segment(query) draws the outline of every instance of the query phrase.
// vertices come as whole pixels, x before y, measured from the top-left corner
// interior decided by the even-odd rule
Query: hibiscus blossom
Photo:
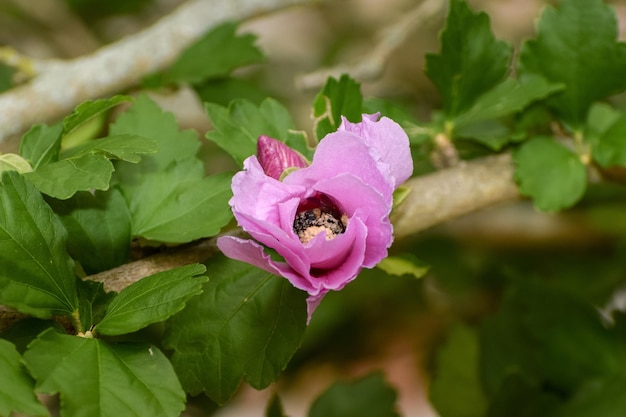
[[[244,169],[233,177],[231,206],[237,222],[254,240],[225,236],[218,239],[217,245],[226,256],[246,262],[287,279],[297,288],[309,293],[307,301],[309,319],[327,292],[340,290],[357,276],[362,268],[371,268],[387,256],[387,251],[393,240],[393,228],[389,220],[394,189],[411,176],[413,169],[408,137],[398,124],[386,117],[381,118],[377,115],[364,115],[360,123],[351,123],[344,118],[339,129],[323,138],[317,147],[310,165],[302,156],[281,142],[265,136],[259,138],[257,154],[244,160]],[[265,251],[265,246],[274,249],[285,261],[274,261]]]

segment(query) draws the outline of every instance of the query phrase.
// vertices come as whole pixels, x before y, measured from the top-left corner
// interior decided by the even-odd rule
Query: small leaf
[[[0,388],[0,416],[9,416],[13,413],[25,414],[31,416],[48,416],[49,414],[47,410],[38,400],[33,391],[34,383],[25,371],[24,367],[21,363],[21,358],[15,347],[8,341],[0,339]]]
[[[7,171],[16,171],[19,173],[23,173],[32,171],[32,167],[25,159],[20,156],[16,154],[10,153],[0,155],[0,172]]]
[[[110,98],[105,98],[85,101],[77,106],[74,111],[63,120],[63,134],[67,135],[74,131],[74,130],[88,122],[89,120],[103,112],[108,110],[122,103],[128,102],[132,100],[131,96],[117,95]]]
[[[69,199],[65,200],[57,200],[49,199],[49,204],[58,215],[69,233],[68,248],[70,255],[81,264],[84,271],[88,274],[93,274],[116,267],[128,261],[130,251],[131,233],[131,219],[125,199],[117,188],[113,188],[106,192],[79,192]]]
[[[457,139],[462,138],[469,138],[474,141],[486,146],[492,150],[499,151],[512,140],[512,134],[508,126],[497,120],[485,120],[474,123],[469,123],[455,129],[454,135]]]
[[[79,297],[79,315],[82,331],[91,330],[94,325],[101,321],[104,316],[107,307],[116,294],[113,292],[105,292],[103,283],[92,281],[86,279],[84,280],[79,280],[77,285]]]
[[[305,293],[294,288],[287,280],[274,276],[247,264],[216,255],[207,266],[211,279],[205,286],[202,294],[191,299],[184,310],[168,320],[165,346],[174,350],[172,362],[186,391],[194,395],[203,391],[219,404],[223,404],[231,398],[244,378],[256,389],[263,389],[277,379],[300,344],[305,330],[306,312]]]
[[[545,137],[535,137],[522,144],[513,154],[513,158],[515,165],[515,178],[519,185],[522,194],[532,197],[537,208],[544,211],[556,211],[573,206],[582,196],[586,188],[587,181],[585,167],[575,153],[557,143],[553,139]]]
[[[232,194],[230,185],[233,174],[223,173],[205,177],[203,164],[194,157],[171,166],[162,172],[146,176],[141,186],[130,193],[129,205],[132,219],[133,235],[160,242],[181,243],[215,235],[233,218],[228,202]]]
[[[618,166],[626,166],[626,114],[620,113],[614,110],[602,111],[602,107],[595,107],[590,111],[590,122],[595,123],[596,133],[587,138],[592,147],[592,155],[594,160],[602,167]],[[594,108],[597,109],[594,113]]]
[[[547,6],[539,21],[537,38],[526,42],[522,48],[520,60],[521,72],[542,75],[551,82],[564,84],[566,89],[552,98],[549,103],[557,112],[562,120],[574,130],[580,130],[587,116],[588,111],[593,102],[626,89],[626,79],[623,75],[626,71],[626,44],[617,42],[617,20],[611,7],[602,0],[565,0],[560,3],[558,8]]]
[[[437,354],[437,366],[435,376],[430,389],[430,399],[441,417],[484,417],[488,403],[481,386],[479,367],[479,355],[480,349],[478,336],[474,330],[466,326],[457,324],[450,331],[447,341]]]
[[[215,129],[206,133],[206,138],[214,142],[230,155],[240,167],[245,158],[256,153],[257,138],[262,134],[284,142],[289,146],[309,159],[311,155],[311,150],[307,148],[304,138],[289,132],[295,129],[293,121],[286,108],[273,99],[267,98],[258,106],[246,100],[234,100],[227,108],[213,103],[205,103],[205,108]]]
[[[254,45],[256,38],[254,34],[236,35],[238,23],[232,22],[226,22],[216,27],[207,33],[181,53],[177,61],[162,75],[166,82],[172,82],[179,83],[183,82],[192,83],[198,83],[213,78],[226,76],[235,68],[262,62],[264,58],[263,53]]]
[[[155,140],[135,135],[122,134],[110,136],[104,138],[93,140],[81,145],[70,149],[61,156],[68,159],[90,154],[100,154],[110,159],[117,159],[135,163],[141,160],[140,154],[149,154],[158,152],[158,148]]]
[[[23,174],[30,181],[43,193],[55,198],[61,199],[65,199],[69,198],[79,191],[88,191],[93,189],[100,190],[107,190],[114,169],[112,164],[107,158],[100,155],[86,154],[79,157],[69,159],[65,159],[44,165],[32,172]]]
[[[397,276],[408,275],[412,275],[416,278],[421,278],[428,272],[429,266],[425,265],[423,262],[413,255],[409,253],[404,253],[398,256],[390,256],[382,260],[377,266],[388,274]]]
[[[346,383],[342,382],[336,383],[318,397],[312,405],[308,417],[360,417],[364,416],[373,417],[399,417],[396,407],[396,401],[397,395],[394,389],[385,382],[381,373],[376,372],[355,381]]]
[[[259,86],[258,84],[248,80],[230,77],[214,79],[192,86],[202,102],[212,102],[226,107],[232,101],[238,99],[245,99],[258,106],[268,96],[267,92],[263,90],[263,86]]]
[[[24,134],[21,140],[19,154],[31,163],[32,169],[36,169],[45,164],[58,161],[61,143],[61,135],[64,129],[60,123],[53,126],[41,125],[36,125]]]
[[[449,121],[470,108],[480,96],[493,88],[502,81],[508,70],[512,52],[511,46],[505,42],[496,40],[491,30],[488,15],[483,12],[474,13],[464,0],[451,0],[445,28],[441,35],[441,52],[437,54],[427,54],[426,59],[426,74],[433,82],[443,97],[444,111]]]
[[[37,382],[36,389],[39,393],[51,394],[60,393],[61,416],[118,416],[141,417],[147,416],[162,417],[178,416],[184,408],[185,397],[170,363],[167,359],[156,347],[143,343],[109,344],[97,339],[72,336],[57,333],[51,329],[41,334],[30,346],[24,357],[25,364]]]
[[[118,335],[130,333],[145,327],[149,324],[163,321],[184,308],[187,299],[202,292],[202,284],[206,282],[209,278],[197,276],[207,271],[203,265],[194,264],[173,269],[148,276],[132,284],[120,292],[110,303],[102,320],[93,329],[98,333],[108,335]]]
[[[338,79],[330,77],[322,89],[316,96],[313,103],[313,115],[315,122],[315,127],[316,137],[318,141],[329,133],[336,131],[342,122],[341,117],[342,115],[352,122],[360,122],[362,117],[363,109],[363,100],[360,89],[360,84],[345,74]]]
[[[520,80],[509,78],[499,84],[479,97],[471,108],[459,115],[454,121],[456,127],[475,123],[481,121],[499,118],[519,112],[535,101],[544,99],[556,92],[563,90],[564,84],[559,84],[551,83],[541,76],[533,75],[524,77]]]
[[[77,309],[78,304],[73,263],[66,251],[67,237],[66,230],[36,189],[18,173],[9,171],[2,174],[0,185],[0,268],[0,304],[11,306],[23,312],[46,318],[54,314],[70,314]]]

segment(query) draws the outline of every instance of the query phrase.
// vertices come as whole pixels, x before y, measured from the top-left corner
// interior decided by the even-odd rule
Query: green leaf
[[[23,312],[45,318],[55,314],[70,314],[77,309],[78,304],[73,263],[66,251],[67,233],[63,225],[44,201],[40,193],[20,175],[14,172],[4,172],[0,184],[0,270],[0,304],[11,306]]]
[[[69,233],[68,250],[72,257],[79,262],[86,273],[91,274],[114,268],[128,261],[130,251],[131,233],[131,224],[130,215],[124,198],[118,189],[113,188],[106,192],[79,192],[69,199],[65,200],[49,200],[49,204],[58,215]]]
[[[482,144],[495,151],[499,151],[512,140],[512,134],[508,126],[498,120],[484,120],[474,123],[470,123],[455,129],[454,135],[457,139],[462,138],[469,138],[476,142]]]
[[[26,132],[21,139],[19,152],[22,157],[29,161],[33,169],[37,169],[42,165],[57,161],[59,157],[61,142],[61,135],[64,129],[60,123],[53,126],[41,125],[36,125]]]
[[[79,316],[82,329],[78,329],[84,332],[92,329],[93,326],[102,320],[106,311],[107,306],[116,295],[114,292],[105,292],[103,283],[92,281],[86,279],[84,280],[79,280],[77,285],[79,297]]]
[[[257,138],[261,135],[266,135],[284,142],[291,147],[306,156],[310,156],[311,150],[307,148],[304,138],[293,133],[295,126],[286,108],[272,98],[267,98],[258,106],[246,100],[241,99],[231,102],[227,108],[213,103],[205,103],[205,108],[215,129],[206,133],[206,138],[214,142],[230,155],[240,167],[245,158],[256,153]]]
[[[427,54],[426,59],[426,73],[436,86],[443,98],[444,110],[448,120],[454,119],[458,115],[469,109],[480,96],[500,83],[508,71],[512,52],[511,46],[505,42],[496,40],[490,28],[489,16],[482,12],[475,14],[463,0],[451,0],[445,28],[441,35],[441,50],[439,54]]]
[[[396,391],[386,383],[381,373],[377,372],[352,382],[338,382],[334,384],[317,398],[310,409],[309,417],[360,417],[364,416],[373,417],[399,417],[396,407]]]
[[[585,138],[591,145],[593,159],[600,165],[604,167],[617,166],[626,166],[626,114],[620,112],[607,104],[597,103],[591,108],[585,129]]]
[[[135,135],[121,134],[94,140],[88,142],[70,149],[61,156],[64,158],[69,159],[90,154],[102,155],[110,159],[117,159],[127,161],[133,163],[138,163],[141,159],[140,154],[150,154],[158,152],[158,148],[155,140]]]
[[[7,171],[16,171],[19,173],[23,173],[32,171],[32,167],[25,159],[20,156],[16,154],[10,153],[0,155],[0,172]]]
[[[265,417],[287,417],[284,411],[282,404],[278,395],[274,394],[271,398],[269,402],[267,407]]]
[[[557,9],[548,5],[539,21],[537,38],[526,42],[522,49],[520,60],[522,73],[540,74],[552,82],[564,84],[567,88],[548,102],[555,109],[561,119],[574,130],[580,130],[587,116],[588,111],[593,102],[626,89],[626,79],[623,75],[626,71],[626,44],[617,42],[617,20],[612,9],[601,0],[563,0]]]
[[[13,67],[0,63],[0,93],[8,90],[13,87],[13,77],[15,70]]]
[[[34,383],[25,371],[24,367],[21,363],[21,358],[14,345],[5,340],[0,339],[0,385],[2,388],[0,391],[0,415],[5,416],[9,416],[13,413],[25,414],[31,416],[48,416],[49,414],[47,410],[37,399],[33,391]]]
[[[397,256],[390,256],[382,260],[377,266],[388,274],[400,276],[405,275],[412,275],[416,278],[420,278],[425,275],[429,268],[424,262],[420,260],[412,254],[408,253],[404,253]]]
[[[258,106],[269,94],[261,88],[264,88],[251,81],[230,77],[214,79],[193,86],[201,101],[215,103],[226,107],[232,101],[238,99],[245,99]]]
[[[544,99],[556,92],[563,90],[564,84],[557,84],[548,82],[545,78],[535,75],[529,75],[519,80],[508,78],[485,93],[478,98],[471,108],[457,116],[454,122],[456,127],[458,127],[486,120],[499,118],[519,112],[535,101]]]
[[[232,219],[232,213],[227,203],[232,195],[231,184],[232,174],[224,173],[203,177],[204,169],[202,162],[194,158],[184,163],[174,164],[164,171],[145,177],[141,187],[136,188],[128,195],[134,235],[161,242],[181,243],[215,235]]]
[[[537,208],[544,211],[557,211],[574,205],[584,194],[587,180],[585,168],[577,155],[573,152],[548,137],[535,137],[522,144],[513,154],[513,158],[515,165],[515,179],[519,185],[522,194],[532,197]]]
[[[157,154],[144,156],[141,163],[136,165],[121,164],[117,168],[118,174],[127,185],[137,181],[144,173],[163,170],[173,162],[195,156],[200,147],[200,143],[195,132],[191,130],[179,131],[179,127],[173,114],[162,110],[159,106],[146,95],[140,95],[129,109],[118,117],[110,127],[110,136],[125,135],[134,135],[155,140],[158,150]]]
[[[488,403],[481,386],[479,367],[479,355],[480,347],[477,333],[472,329],[464,325],[458,324],[451,329],[446,342],[437,354],[436,374],[430,388],[430,399],[441,417],[481,417],[485,415]]]
[[[24,357],[25,364],[37,382],[36,389],[39,393],[51,394],[60,393],[61,415],[68,416],[117,416],[142,417],[146,416],[163,417],[179,416],[184,408],[185,397],[170,363],[167,359],[156,347],[143,343],[123,344],[109,344],[100,340],[60,334],[51,329],[41,334],[30,346]]]
[[[305,293],[296,289],[286,280],[272,275],[247,264],[216,255],[207,266],[211,279],[205,286],[202,294],[191,299],[184,310],[167,321],[168,332],[163,344],[174,351],[172,362],[186,391],[194,395],[203,391],[219,404],[223,404],[231,398],[244,378],[256,389],[263,389],[277,379],[298,347],[304,334],[306,317]]]
[[[202,292],[202,286],[209,278],[197,276],[206,272],[206,266],[195,264],[173,269],[148,276],[132,284],[120,292],[109,305],[103,319],[95,326],[94,331],[100,334],[111,335],[118,335],[130,333],[145,327],[150,324],[162,321],[183,309],[188,299]]]
[[[252,34],[239,35],[235,34],[239,23],[231,22],[226,22],[214,28],[181,53],[177,61],[168,69],[164,75],[166,82],[176,82],[198,83],[208,79],[226,76],[236,68],[247,65],[264,62],[264,54],[255,46],[256,36]]]
[[[558,412],[551,414],[551,416],[558,417],[619,417],[621,410],[626,409],[626,397],[622,394],[626,388],[626,377],[622,374],[600,379],[592,379],[583,385]]]
[[[61,199],[65,199],[69,198],[79,191],[88,191],[93,189],[100,190],[107,190],[114,169],[112,163],[105,157],[101,155],[87,154],[78,157],[69,159],[65,159],[44,165],[32,172],[23,174],[30,181],[43,193],[55,198]]]
[[[316,134],[317,142],[329,133],[336,131],[342,122],[341,117],[342,115],[352,122],[360,122],[362,117],[363,109],[363,100],[360,89],[360,84],[345,74],[338,80],[334,78],[330,77],[322,89],[316,96],[313,103],[313,115],[315,123],[314,129]]]
[[[77,106],[74,111],[63,120],[63,134],[67,135],[86,123],[94,117],[122,103],[128,102],[132,100],[131,96],[117,95],[110,98],[105,98],[85,101]]]

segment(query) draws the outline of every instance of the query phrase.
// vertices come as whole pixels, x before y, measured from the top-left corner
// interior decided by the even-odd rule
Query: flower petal
[[[376,121],[378,114],[374,115],[363,115],[362,122],[356,123],[351,123],[344,116],[338,131],[346,131],[354,133],[362,138],[370,149],[375,159],[389,166],[391,175],[394,179],[393,186],[395,188],[409,178],[412,174],[413,170],[413,166],[408,137],[400,125],[387,117],[383,117],[378,121]]]

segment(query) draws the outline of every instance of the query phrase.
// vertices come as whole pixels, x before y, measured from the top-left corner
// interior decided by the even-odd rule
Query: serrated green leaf
[[[23,173],[32,171],[32,167],[25,159],[18,155],[11,153],[0,155],[0,172],[7,171],[15,171],[19,173]]]
[[[315,123],[314,129],[316,134],[317,141],[321,140],[326,135],[337,130],[341,123],[341,116],[345,117],[352,122],[360,122],[362,117],[363,109],[363,100],[360,89],[360,84],[345,74],[338,79],[330,77],[322,89],[316,96],[313,103],[313,115]]]
[[[67,234],[66,230],[39,193],[28,181],[15,172],[3,172],[0,184],[0,258],[0,304],[11,306],[23,312],[45,318],[55,314],[70,314],[77,309],[78,303],[73,263],[66,251]]]
[[[626,71],[626,44],[617,42],[617,20],[612,9],[601,0],[563,0],[557,8],[548,6],[543,13],[539,22],[537,38],[526,42],[522,49],[520,60],[521,72],[526,73],[540,74],[552,82],[565,84],[566,89],[552,98],[549,102],[563,121],[575,130],[581,129],[589,109],[593,102],[626,89],[626,79],[623,75]]]
[[[13,413],[25,414],[33,417],[38,416],[48,416],[49,414],[47,410],[38,400],[33,392],[34,384],[33,380],[29,377],[21,363],[21,358],[14,345],[5,340],[0,339],[0,388],[0,416],[9,416]]]
[[[93,189],[100,190],[108,190],[112,172],[114,171],[113,164],[105,157],[101,155],[87,154],[82,156],[70,159],[65,159],[44,165],[32,172],[23,174],[30,181],[43,193],[52,197],[60,199],[65,199],[69,198],[79,191],[88,191]]]
[[[427,54],[426,59],[426,74],[433,82],[443,97],[444,111],[448,120],[454,119],[458,115],[469,109],[480,96],[500,83],[508,71],[512,52],[511,46],[505,42],[496,40],[491,30],[488,16],[484,12],[474,13],[464,0],[451,0],[445,28],[441,35],[441,50],[439,54]]]
[[[185,309],[168,320],[165,346],[174,350],[172,362],[186,391],[192,394],[197,394],[203,391],[218,403],[223,404],[231,398],[244,378],[256,389],[264,388],[277,379],[298,347],[304,334],[306,317],[305,293],[296,289],[286,280],[272,275],[247,264],[216,255],[207,266],[211,279],[205,286],[202,294],[191,299]]]
[[[587,180],[585,167],[575,153],[547,137],[535,137],[522,144],[513,154],[513,158],[515,165],[515,179],[519,185],[522,194],[533,198],[536,207],[544,211],[556,211],[573,206],[583,195],[586,188]]]
[[[148,416],[165,417],[178,416],[184,408],[185,396],[168,359],[155,347],[144,343],[110,344],[100,340],[60,334],[51,329],[43,333],[30,345],[28,350],[24,355],[24,362],[36,381],[36,390],[41,393],[51,394],[59,393],[61,397],[61,415],[104,417],[117,416],[140,417]]]
[[[507,125],[497,120],[485,120],[474,123],[469,123],[455,129],[454,136],[458,139],[462,138],[466,139],[470,139],[483,145],[495,151],[499,151],[506,145],[512,141],[512,133]]]
[[[110,98],[105,98],[85,101],[77,106],[72,113],[63,119],[63,134],[67,135],[86,123],[94,117],[122,103],[128,102],[132,100],[131,96],[117,95]]]
[[[441,417],[484,417],[488,404],[487,399],[481,387],[479,368],[479,355],[480,347],[477,333],[472,329],[466,326],[458,324],[451,329],[445,344],[438,352],[435,376],[430,386],[430,399]]]
[[[408,275],[412,275],[416,278],[422,278],[427,272],[430,267],[410,253],[404,253],[397,256],[389,256],[381,261],[377,266],[388,274],[397,276]]]
[[[195,264],[181,267],[148,276],[132,284],[120,292],[110,303],[102,320],[95,326],[94,331],[100,334],[111,335],[118,335],[130,333],[145,327],[150,324],[162,321],[183,309],[188,299],[202,292],[202,286],[209,278],[202,276],[197,276],[206,272],[206,266]]]
[[[61,143],[61,135],[64,130],[61,123],[52,126],[42,125],[35,125],[24,134],[21,140],[19,152],[22,157],[29,161],[34,170],[45,164],[58,161]]]
[[[275,100],[267,98],[258,107],[247,100],[242,99],[231,102],[227,108],[214,103],[205,103],[205,108],[213,125],[214,129],[207,132],[206,138],[214,142],[230,155],[240,167],[245,158],[256,153],[257,140],[260,135],[266,135],[284,142],[289,146],[301,153],[306,157],[311,157],[311,151],[307,147],[303,136],[292,134],[295,127],[293,121],[286,108]]]
[[[198,83],[208,79],[226,76],[233,70],[238,67],[263,62],[264,54],[255,46],[256,36],[252,34],[237,35],[238,22],[226,22],[209,31],[184,51],[164,75],[165,82],[177,82]]]
[[[68,159],[89,154],[101,154],[110,159],[117,159],[133,163],[138,163],[141,159],[140,155],[156,153],[158,148],[155,140],[135,135],[121,134],[123,135],[114,135],[99,139],[93,140],[70,149],[61,156]]]
[[[130,249],[131,235],[131,223],[130,214],[124,198],[118,189],[113,188],[105,192],[79,192],[69,199],[65,200],[49,200],[50,205],[60,218],[69,233],[68,250],[72,257],[79,262],[86,273],[91,274],[114,268],[128,261]]]
[[[117,168],[118,176],[128,185],[136,181],[147,172],[153,172],[163,170],[173,162],[195,156],[201,146],[196,133],[191,130],[180,131],[174,115],[169,112],[165,112],[153,101],[146,95],[141,95],[135,99],[130,109],[120,115],[110,127],[110,135],[114,136],[121,135],[134,135],[155,140],[159,151],[153,155],[144,156],[141,163],[136,165],[120,164]]]
[[[454,121],[455,127],[459,127],[481,121],[499,118],[519,112],[535,101],[544,99],[556,92],[563,90],[565,86],[561,84],[550,83],[545,78],[535,75],[525,77],[520,80],[509,78],[494,87],[479,97],[471,108],[457,116]]]
[[[199,160],[192,158],[185,163],[181,162],[173,165],[164,171],[145,177],[141,186],[133,190],[128,197],[130,198],[129,206],[132,220],[133,235],[162,242],[181,243],[216,235],[224,225],[233,217],[228,202],[232,194],[230,185],[233,174],[223,173],[204,177],[204,166]]]
[[[396,399],[397,395],[394,389],[385,382],[381,373],[377,372],[352,382],[338,382],[334,384],[317,398],[310,408],[309,417],[360,417],[364,416],[373,417],[399,417],[396,407]]]

